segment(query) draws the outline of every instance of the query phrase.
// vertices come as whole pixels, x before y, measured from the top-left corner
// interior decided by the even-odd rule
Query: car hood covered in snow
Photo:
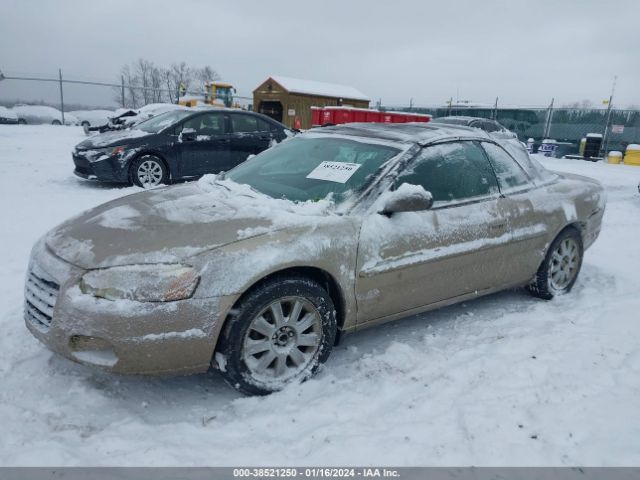
[[[46,244],[55,254],[68,262],[85,269],[132,264],[180,262],[191,256],[226,245],[286,228],[313,227],[332,220],[332,203],[327,200],[317,202],[295,203],[287,200],[271,198],[255,191],[249,187],[208,175],[197,182],[143,192],[117,199],[82,213],[57,227],[45,236]]]
[[[126,130],[115,131],[102,133],[91,137],[83,141],[76,146],[76,150],[88,150],[107,147],[129,145],[138,142],[143,138],[152,135],[151,133],[136,129],[128,129]]]

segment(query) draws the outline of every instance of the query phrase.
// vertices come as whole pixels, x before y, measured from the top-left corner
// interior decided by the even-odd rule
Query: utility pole
[[[608,147],[609,135],[609,126],[611,115],[612,106],[612,102],[615,90],[617,79],[617,75],[614,77],[611,94],[609,98],[607,111],[605,119],[605,123],[603,135],[603,140],[599,154],[600,158],[605,154]]]
[[[551,102],[548,109],[545,127],[543,134],[543,140],[548,138],[550,134],[550,130],[552,121],[553,111],[554,102],[554,98],[552,98]]]
[[[60,96],[60,100],[62,119],[62,125],[65,125],[64,107],[63,90],[62,76],[61,69],[59,69],[59,82]]]
[[[497,120],[497,112],[499,96],[498,98],[497,96],[495,101],[493,115],[492,119],[494,120]]]
[[[410,98],[409,109],[409,111],[412,111],[413,107],[413,98]]]
[[[122,74],[121,79],[121,98],[122,108],[126,108],[125,105],[125,92],[124,77]]]

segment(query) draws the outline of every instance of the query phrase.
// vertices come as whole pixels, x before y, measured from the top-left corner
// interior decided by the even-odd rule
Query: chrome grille
[[[25,317],[31,324],[44,331],[48,330],[52,320],[53,312],[59,290],[59,285],[48,275],[34,264],[28,274],[25,286]]]

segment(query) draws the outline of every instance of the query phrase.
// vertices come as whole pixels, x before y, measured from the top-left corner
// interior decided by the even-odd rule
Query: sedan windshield
[[[344,200],[348,193],[360,191],[370,183],[381,166],[389,160],[400,153],[401,149],[386,145],[374,144],[337,137],[324,138],[296,137],[264,152],[243,163],[229,172],[226,177],[238,183],[246,184],[263,193],[275,198],[284,198],[294,201],[311,201],[323,199],[330,195],[337,202]]]
[[[136,125],[132,128],[144,131],[150,133],[157,133],[186,117],[193,114],[195,112],[188,110],[175,110],[163,113],[151,118]]]

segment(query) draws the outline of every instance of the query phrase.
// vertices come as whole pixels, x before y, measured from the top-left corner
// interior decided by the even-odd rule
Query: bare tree
[[[125,85],[125,105],[130,108],[136,108],[150,103],[161,102],[177,103],[180,87],[183,86],[185,90],[202,91],[205,83],[220,79],[219,74],[211,67],[193,68],[188,66],[186,62],[174,63],[169,67],[156,66],[152,61],[141,58],[136,61],[122,67],[121,72]],[[117,95],[118,101],[121,102],[121,91],[118,90]]]
[[[219,80],[220,76],[213,68],[207,65],[194,71],[194,78],[199,84],[203,85],[209,82]]]

